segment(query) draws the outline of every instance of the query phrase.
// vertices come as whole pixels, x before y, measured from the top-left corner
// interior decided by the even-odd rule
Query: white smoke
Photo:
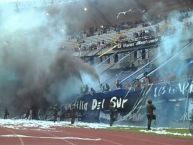
[[[191,57],[192,51],[192,46],[188,47],[184,49],[184,45],[185,46],[190,42],[192,35],[191,37],[192,26],[187,26],[187,20],[189,24],[189,22],[193,22],[193,20],[191,17],[185,18],[182,20],[183,13],[181,13],[177,11],[170,13],[167,18],[164,22],[160,23],[160,33],[162,37],[161,42],[156,53],[159,57],[156,62],[157,66],[159,66],[168,61],[169,62],[165,64],[163,68],[158,71],[160,71],[160,75],[169,75],[173,73],[180,77],[180,72],[183,71],[179,69],[185,68],[185,60],[190,57]]]
[[[50,7],[28,7],[28,9],[19,9],[10,3],[5,5],[0,5],[0,81],[1,79],[0,86],[1,93],[0,97],[2,101],[1,104],[3,106],[7,105],[12,107],[19,113],[27,107],[25,106],[34,105],[38,105],[36,106],[44,105],[44,102],[56,103],[58,102],[65,103],[65,98],[80,92],[78,89],[82,83],[82,80],[80,72],[85,72],[93,76],[98,79],[94,69],[88,65],[84,64],[81,60],[70,55],[68,48],[64,51],[60,51],[65,41],[66,35],[66,30],[65,15],[62,7],[54,7],[56,14],[48,13]]]

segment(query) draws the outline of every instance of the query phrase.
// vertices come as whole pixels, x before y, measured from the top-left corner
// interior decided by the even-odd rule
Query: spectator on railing
[[[119,89],[123,87],[120,81],[121,80],[116,80],[115,84],[117,89],[118,87]]]
[[[110,87],[108,83],[105,83],[105,85],[101,84],[100,83],[100,88],[102,92],[109,91],[110,91]]]
[[[151,84],[152,84],[152,80],[151,80],[150,76],[147,75],[147,72],[144,73],[143,84],[145,87]]]
[[[131,83],[127,83],[126,88],[126,90],[130,91],[135,89],[133,88]]]
[[[89,88],[87,84],[81,87],[81,93],[84,94],[88,94],[89,92]]]
[[[104,87],[102,83],[100,85],[100,89],[103,93],[104,91]]]
[[[110,87],[108,83],[106,83],[104,88],[106,92],[107,91],[110,91]]]
[[[91,92],[91,96],[92,95],[96,94],[96,90],[95,92],[94,88],[91,87],[90,92]]]
[[[135,79],[134,82],[134,88],[137,89],[141,89],[141,83],[139,79]]]

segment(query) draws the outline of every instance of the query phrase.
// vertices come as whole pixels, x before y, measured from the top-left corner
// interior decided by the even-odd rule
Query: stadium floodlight
[[[84,11],[87,11],[87,7],[86,8],[85,6]]]

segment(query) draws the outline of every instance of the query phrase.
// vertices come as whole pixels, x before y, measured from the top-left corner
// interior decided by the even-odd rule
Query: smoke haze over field
[[[65,20],[62,12],[57,13],[54,17],[48,16],[45,9],[36,8],[16,10],[15,6],[7,5],[0,5],[0,81],[0,103],[4,106],[14,109],[17,114],[23,113],[27,107],[35,105],[37,107],[45,107],[46,103],[50,104],[59,103],[64,104],[67,98],[80,92],[80,87],[83,82],[82,74],[86,73],[95,80],[99,79],[94,69],[90,66],[84,63],[80,59],[72,57],[67,50],[60,51],[66,34]]]

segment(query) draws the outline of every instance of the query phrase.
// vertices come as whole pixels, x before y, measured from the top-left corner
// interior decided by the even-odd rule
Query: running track
[[[125,132],[111,131],[107,130],[78,128],[54,128],[50,130],[41,130],[37,128],[31,129],[14,129],[2,128],[1,126],[0,131],[0,145],[193,145],[193,138],[191,139],[181,139],[172,137],[168,137],[151,135],[138,134]]]

